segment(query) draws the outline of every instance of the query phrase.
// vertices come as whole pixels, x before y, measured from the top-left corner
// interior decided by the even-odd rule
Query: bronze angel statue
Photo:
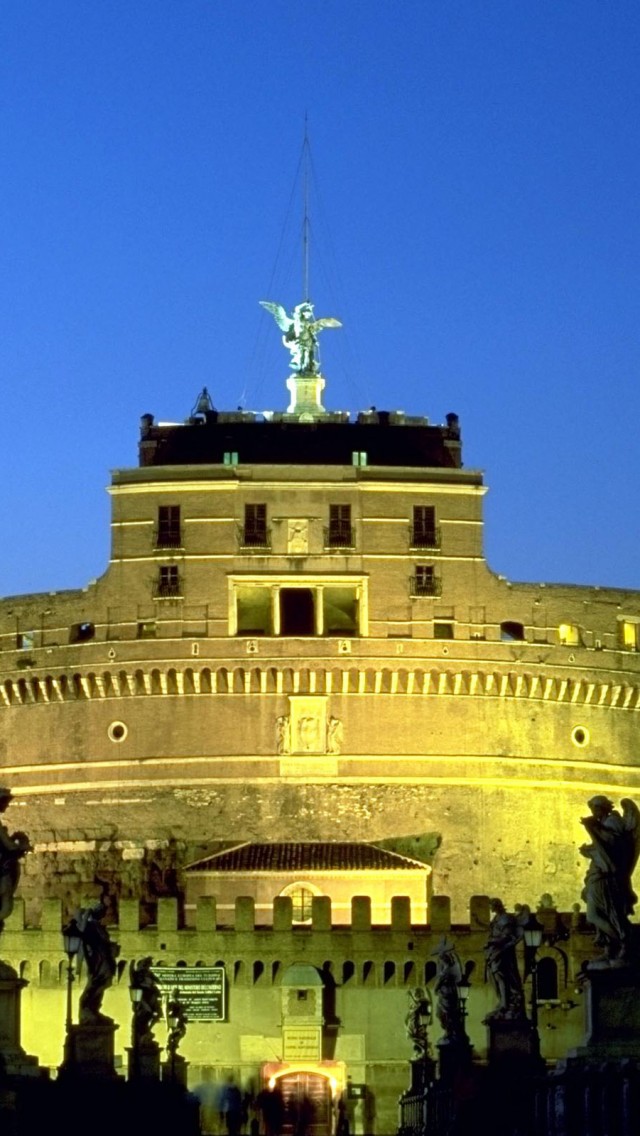
[[[637,897],[632,887],[631,879],[640,851],[640,811],[635,803],[627,798],[621,800],[622,814],[606,796],[597,795],[587,801],[592,815],[580,819],[591,839],[591,843],[582,845],[580,851],[589,861],[582,894],[587,906],[587,919],[596,929],[596,943],[603,948],[604,957],[596,962],[595,966],[622,966],[629,962],[634,954],[632,942],[632,926],[628,917],[633,913]]]
[[[313,305],[307,301],[295,306],[291,315],[287,314],[284,308],[279,304],[267,301],[260,301],[261,305],[272,314],[278,326],[283,333],[282,342],[291,354],[290,367],[299,374],[317,375],[319,368],[318,345],[318,333],[326,328],[335,328],[343,326],[340,321],[331,317],[313,319]]]

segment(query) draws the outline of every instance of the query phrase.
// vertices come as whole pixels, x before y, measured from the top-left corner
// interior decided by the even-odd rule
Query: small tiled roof
[[[189,865],[186,871],[245,872],[262,872],[352,871],[356,870],[381,871],[416,869],[424,872],[427,866],[423,863],[368,843],[350,842],[288,842],[284,843],[248,843],[216,853]]]

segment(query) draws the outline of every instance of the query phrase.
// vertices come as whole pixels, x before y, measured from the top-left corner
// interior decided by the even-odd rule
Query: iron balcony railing
[[[158,549],[178,549],[183,547],[182,539],[182,535],[180,531],[166,531],[158,530],[155,534],[155,547]]]
[[[355,546],[354,533],[354,529],[351,523],[347,522],[333,523],[324,529],[324,538],[325,548],[332,549],[340,548],[345,549],[353,549]]]
[[[411,538],[410,542],[411,548],[420,549],[439,550],[441,546],[441,539],[440,526],[431,526],[413,525],[411,531]]]
[[[156,585],[154,593],[155,598],[165,599],[182,598],[182,586],[180,582],[161,582]]]
[[[410,582],[410,592],[412,597],[439,597],[442,593],[442,584],[439,577],[425,578],[413,576]]]
[[[244,525],[239,527],[238,531],[239,547],[245,550],[268,550],[271,546],[271,534],[268,526],[254,526]]]

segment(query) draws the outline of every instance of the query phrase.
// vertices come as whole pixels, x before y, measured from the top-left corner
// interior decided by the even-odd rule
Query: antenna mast
[[[303,298],[305,302],[309,302],[309,184],[309,147],[307,113],[305,111],[305,124],[303,148],[303,204],[304,208],[303,225]]]

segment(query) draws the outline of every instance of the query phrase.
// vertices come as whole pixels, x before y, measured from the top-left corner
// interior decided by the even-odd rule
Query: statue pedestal
[[[24,979],[20,979],[13,968],[0,961],[0,1068],[7,1077],[20,1076],[46,1076],[46,1072],[39,1068],[37,1059],[25,1053],[20,1043],[21,1023],[21,992],[27,984]]]
[[[541,1064],[539,1036],[527,1018],[510,1020],[490,1019],[486,1022],[488,1029],[488,1048],[489,1064],[493,1066],[510,1066],[523,1071],[532,1072]]]
[[[463,1071],[469,1068],[472,1062],[472,1045],[467,1037],[451,1040],[443,1039],[437,1043],[439,1076],[441,1081],[446,1082],[453,1081]]]
[[[137,1047],[131,1047],[127,1048],[128,1060],[128,1080],[160,1081],[160,1046],[154,1040],[140,1043]]]
[[[96,1023],[83,1023],[71,1026],[65,1042],[65,1054],[63,1062],[59,1069],[59,1077],[91,1077],[116,1079],[114,1064],[114,1037],[118,1026],[110,1019],[106,1017]]]
[[[427,1056],[410,1059],[411,1079],[407,1094],[412,1095],[416,1095],[424,1093],[428,1087],[435,1079],[435,1062]]]
[[[634,968],[626,966],[597,969],[588,969],[584,987],[585,999],[584,1010],[585,1044],[569,1054],[569,1058],[575,1057],[601,1059],[637,1058],[640,1053],[640,972]]]
[[[177,1053],[174,1057],[162,1062],[162,1082],[166,1084],[173,1084],[183,1089],[187,1088],[187,1075],[188,1063],[186,1059]]]

